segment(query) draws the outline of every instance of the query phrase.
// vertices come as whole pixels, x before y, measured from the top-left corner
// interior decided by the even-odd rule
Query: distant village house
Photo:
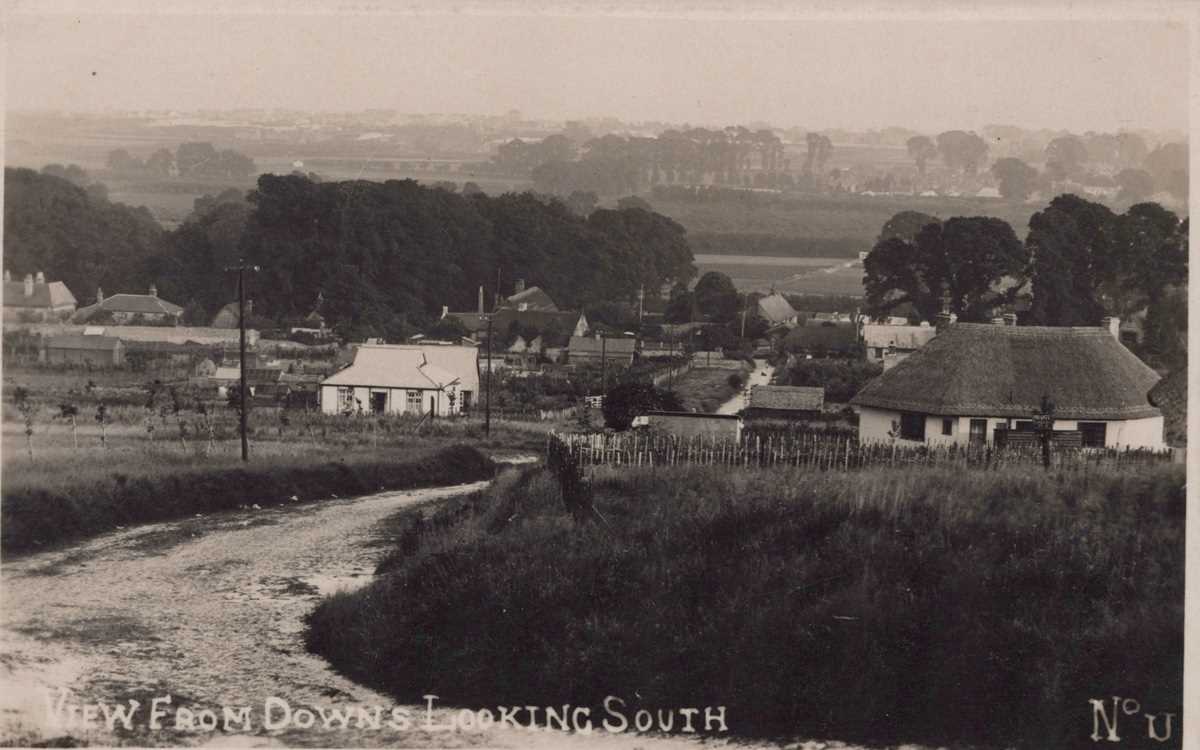
[[[26,275],[23,281],[12,281],[11,272],[6,270],[4,274],[3,305],[3,320],[13,322],[37,322],[52,321],[68,318],[75,313],[77,301],[75,297],[62,281],[47,282],[43,272]]]
[[[116,324],[128,324],[143,321],[147,323],[166,323],[177,324],[184,308],[158,297],[156,287],[151,284],[147,294],[120,293],[106,297],[102,289],[97,288],[96,303],[79,309],[73,318],[78,322],[89,322],[104,312]]]
[[[358,347],[352,364],[322,381],[320,387],[321,412],[328,414],[354,414],[421,415],[431,413],[442,417],[471,411],[478,398],[479,378],[476,347],[451,345],[405,345],[363,344]]]

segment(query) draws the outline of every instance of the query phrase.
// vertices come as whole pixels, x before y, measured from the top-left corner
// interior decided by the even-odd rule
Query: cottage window
[[[1079,422],[1078,427],[1081,437],[1082,446],[1102,448],[1106,445],[1106,422]]]
[[[1018,420],[1015,424],[1015,430],[1022,431],[1032,431],[1034,428],[1034,422],[1031,420]]]
[[[942,418],[942,435],[949,436],[953,434],[954,418]]]
[[[925,428],[926,418],[924,414],[906,412],[901,414],[900,427],[900,437],[906,440],[925,441]]]
[[[421,391],[417,390],[408,390],[406,394],[406,411],[410,413],[419,413],[422,407],[421,402]]]

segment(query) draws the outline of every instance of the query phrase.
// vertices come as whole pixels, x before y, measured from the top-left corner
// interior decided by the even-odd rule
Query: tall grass
[[[597,509],[607,522],[576,524],[564,510],[555,482],[543,470],[514,476],[487,492],[455,502],[397,534],[396,548],[372,586],[326,599],[311,617],[308,644],[346,674],[409,702],[431,692],[462,705],[595,705],[607,695],[623,696],[635,708],[726,705],[730,730],[745,735],[824,737],[873,742],[916,742],[1031,747],[1091,747],[1090,697],[1135,695],[1147,708],[1178,712],[1182,699],[1184,476],[1180,466],[1060,474],[1009,469],[988,472],[920,468],[817,475],[781,470],[598,468],[593,478]]]
[[[492,476],[493,462],[474,447],[433,443],[400,450],[358,450],[335,454],[261,455],[246,465],[233,453],[200,463],[167,450],[155,461],[147,451],[126,453],[120,461],[106,452],[97,452],[65,471],[63,464],[28,462],[13,474],[6,465],[0,509],[0,548],[6,554],[29,551],[107,531],[122,525],[173,519],[256,504],[264,506],[368,493],[384,490],[468,482]]]

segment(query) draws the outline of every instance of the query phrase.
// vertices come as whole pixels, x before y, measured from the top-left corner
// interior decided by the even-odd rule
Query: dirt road
[[[738,413],[748,405],[750,389],[756,385],[769,385],[775,368],[764,360],[756,359],[754,370],[748,374],[746,384],[742,390],[719,407],[716,413],[724,415]]]
[[[302,641],[303,617],[324,593],[365,583],[382,553],[380,522],[402,508],[477,489],[476,484],[220,514],[114,532],[61,551],[42,553],[3,564],[0,640],[0,740],[9,745],[67,736],[96,744],[459,747],[697,747],[686,737],[656,738],[598,731],[588,735],[520,730],[458,731],[426,730],[422,707],[409,708],[414,724],[406,730],[387,727],[393,701],[335,674],[324,661],[305,652]],[[372,709],[379,706],[384,720],[380,729],[362,721],[323,729],[320,717],[308,728],[299,709]],[[139,705],[126,730],[111,708],[134,699]],[[293,721],[270,732],[264,724],[268,716],[281,723],[287,715],[280,702],[285,701]],[[153,729],[149,718],[155,698],[166,715]],[[177,724],[182,706],[194,715],[193,729]],[[202,709],[212,709],[218,728],[207,731]],[[245,705],[252,710],[249,725],[239,722],[236,712]],[[69,705],[104,704],[71,714]],[[438,712],[433,724],[444,727],[450,714]],[[223,721],[224,706],[235,716],[227,729]],[[114,719],[111,731],[105,724],[105,708]],[[271,712],[265,710],[271,697],[278,699]]]

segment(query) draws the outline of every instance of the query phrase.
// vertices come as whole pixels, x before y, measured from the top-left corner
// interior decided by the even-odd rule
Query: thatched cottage
[[[1164,444],[1163,414],[1147,398],[1160,377],[1118,341],[1119,320],[1113,318],[1100,327],[1052,327],[955,323],[940,328],[935,338],[871,382],[850,402],[860,414],[860,442],[889,441],[894,435],[899,442],[938,445],[994,442],[997,430],[1028,431],[1045,395],[1054,405],[1054,431],[1079,432],[1079,441],[1084,447],[1162,448]]]

